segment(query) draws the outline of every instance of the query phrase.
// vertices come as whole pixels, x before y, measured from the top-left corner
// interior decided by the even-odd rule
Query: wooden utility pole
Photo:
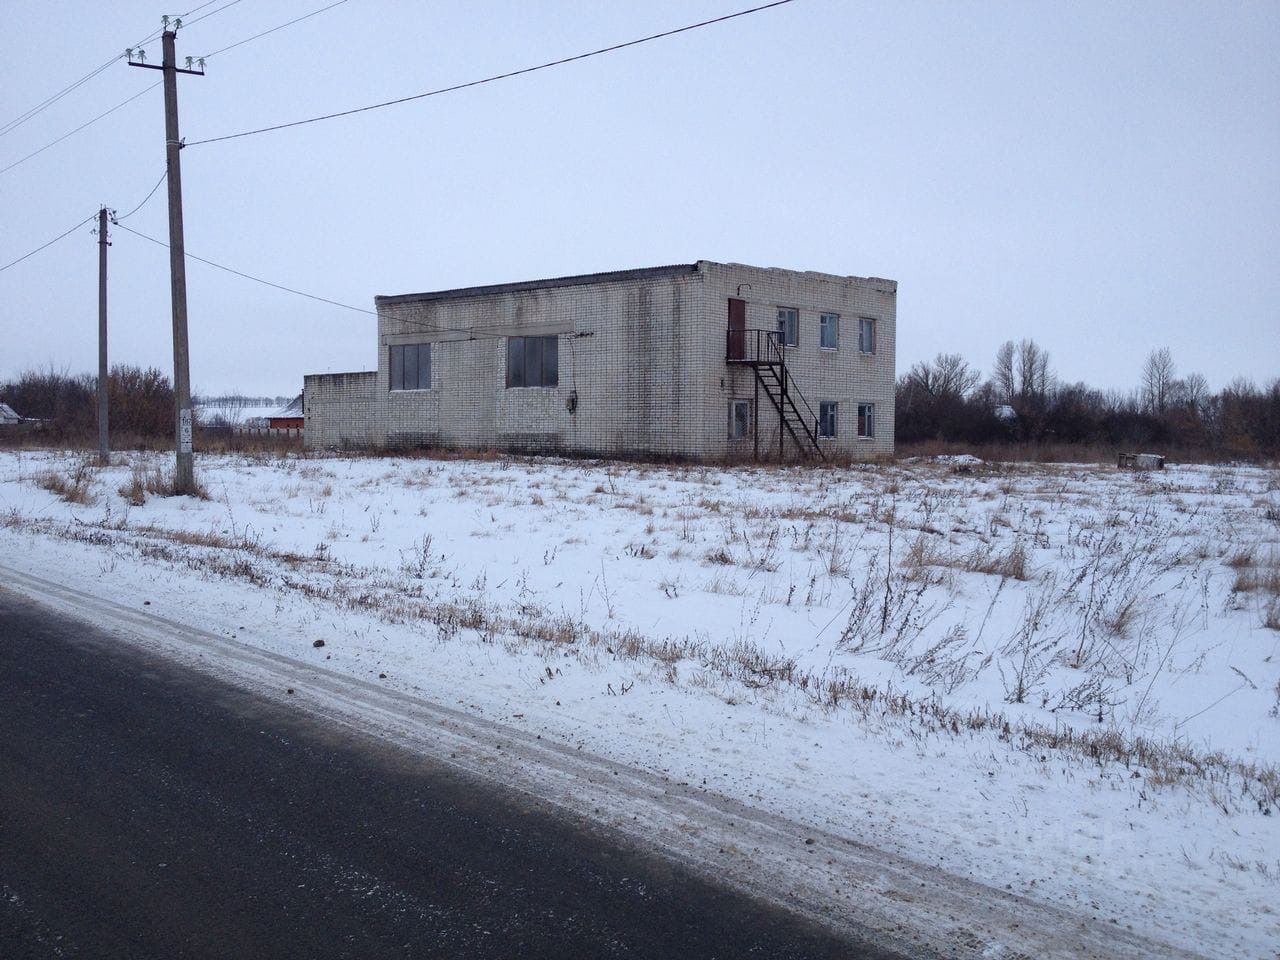
[[[163,70],[166,137],[166,155],[169,211],[169,235],[176,419],[176,446],[175,493],[189,495],[196,493],[193,462],[193,417],[191,408],[183,221],[180,166],[181,141],[179,136],[177,94],[177,73],[203,76],[203,60],[199,70],[190,68],[191,58],[187,59],[188,69],[177,68],[175,48],[176,31],[182,24],[176,19],[171,27],[166,16],[162,38],[163,59],[160,66],[134,61],[130,50],[130,65]]]
[[[109,463],[108,390],[107,309],[107,248],[110,244],[108,240],[108,211],[104,206],[99,213],[98,237],[99,251],[99,325],[97,402],[99,463],[104,466]]]

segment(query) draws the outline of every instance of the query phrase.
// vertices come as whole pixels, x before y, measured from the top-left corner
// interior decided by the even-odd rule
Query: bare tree
[[[997,394],[1002,401],[1008,404],[1012,403],[1016,394],[1015,359],[1015,344],[1011,341],[1007,341],[999,347],[994,361],[992,373],[992,383]]]
[[[1049,354],[1033,340],[1024,339],[1019,342],[1014,360],[1018,384],[1017,396],[1023,400],[1044,400],[1048,394],[1051,378],[1049,363]]]
[[[1210,394],[1207,380],[1201,373],[1190,373],[1184,379],[1174,381],[1170,402],[1179,404],[1199,415],[1206,409]]]
[[[970,367],[960,354],[947,354],[939,353],[933,361],[923,361],[915,363],[907,374],[907,384],[911,389],[918,390],[931,397],[948,400],[962,400],[978,385],[980,373]]]
[[[1175,367],[1171,352],[1166,346],[1151,352],[1144,364],[1142,374],[1142,391],[1144,405],[1149,412],[1162,416],[1167,410],[1172,394],[1175,376]]]

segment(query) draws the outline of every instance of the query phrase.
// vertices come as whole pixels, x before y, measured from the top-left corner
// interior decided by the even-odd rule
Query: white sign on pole
[[[180,452],[188,453],[192,451],[192,439],[193,435],[192,420],[192,413],[190,409],[183,409],[180,411],[179,430],[179,448]]]

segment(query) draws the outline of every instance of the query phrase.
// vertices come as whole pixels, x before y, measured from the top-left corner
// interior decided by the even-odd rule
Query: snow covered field
[[[1154,956],[1173,946],[1212,957],[1280,955],[1280,471],[1251,467],[1178,467],[1146,474],[1089,466],[989,465],[964,459],[860,468],[689,468],[535,460],[199,458],[205,501],[147,495],[169,460],[132,454],[101,471],[72,454],[0,452],[0,565],[285,655],[313,662],[731,798],[832,836],[851,838],[932,870],[972,880],[1146,939]],[[973,955],[1019,956],[1006,930],[1001,941],[978,932]],[[883,890],[911,927],[910,897]],[[829,894],[857,900],[861,892],[835,878]]]

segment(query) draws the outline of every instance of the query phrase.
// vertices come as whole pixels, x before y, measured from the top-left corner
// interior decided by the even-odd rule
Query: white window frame
[[[827,350],[839,350],[839,315],[834,313],[821,313],[819,320],[819,348]],[[826,343],[830,332],[832,343]]]
[[[857,405],[857,436],[859,440],[875,440],[875,402],[862,402]]]
[[[729,413],[728,436],[729,440],[738,440],[749,439],[752,434],[752,401],[748,399],[730,399],[729,404]],[[739,421],[738,410],[745,410],[745,416]],[[736,429],[740,423],[742,428],[740,432]]]
[[[783,307],[777,307],[777,331],[781,335],[780,340],[783,345],[789,347],[797,347],[799,343],[799,308]]]
[[[817,436],[821,439],[838,439],[839,413],[839,401],[825,401],[819,401],[818,410]]]

